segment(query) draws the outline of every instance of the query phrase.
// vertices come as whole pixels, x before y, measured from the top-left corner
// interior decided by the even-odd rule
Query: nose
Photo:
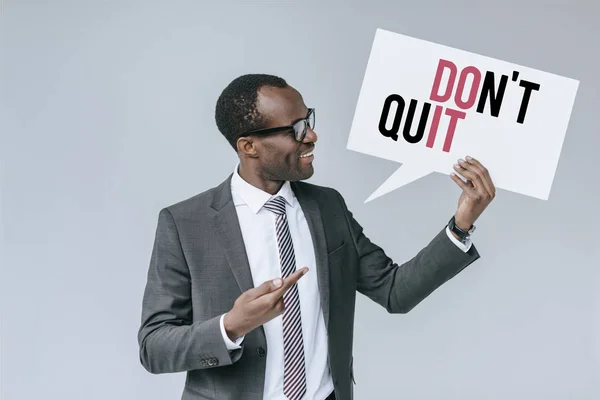
[[[307,127],[307,131],[305,136],[303,140],[304,143],[316,143],[318,139],[316,132],[309,127]]]

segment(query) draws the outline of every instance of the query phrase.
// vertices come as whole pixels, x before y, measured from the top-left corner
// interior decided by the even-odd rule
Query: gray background
[[[1,399],[177,399],[180,395],[185,375],[150,375],[139,364],[136,336],[147,267],[159,208],[218,185],[232,170],[236,157],[216,129],[213,114],[215,100],[228,81],[245,72],[263,72],[281,75],[302,92],[307,104],[317,108],[316,174],[310,181],[338,188],[370,237],[399,262],[412,257],[446,222],[455,209],[460,190],[446,175],[434,174],[369,203],[362,202],[396,169],[397,164],[344,149],[375,29],[382,28],[567,76],[581,81],[550,199],[546,202],[502,190],[478,223],[475,241],[483,257],[405,316],[393,316],[361,295],[358,299],[355,344],[356,398],[362,399],[600,399],[600,257],[598,251],[598,148],[599,80],[597,2],[498,2],[371,2],[360,5],[287,2],[130,2],[103,1],[41,2],[2,1],[2,122],[1,133],[2,300]]]

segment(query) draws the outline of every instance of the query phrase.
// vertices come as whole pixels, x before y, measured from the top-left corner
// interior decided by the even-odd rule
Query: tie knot
[[[265,208],[274,213],[278,215],[285,215],[286,211],[286,207],[285,200],[282,196],[278,196],[274,198],[265,203],[264,208]]]

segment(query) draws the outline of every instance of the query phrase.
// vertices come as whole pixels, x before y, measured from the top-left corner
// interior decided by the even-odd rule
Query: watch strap
[[[475,226],[473,225],[470,227],[468,231],[465,231],[456,225],[455,220],[455,216],[453,216],[450,220],[447,225],[451,232],[455,233],[460,239],[463,242],[469,239],[471,233],[475,231]]]

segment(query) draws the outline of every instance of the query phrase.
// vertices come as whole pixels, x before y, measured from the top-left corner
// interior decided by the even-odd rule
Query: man
[[[239,156],[239,162],[230,176],[219,186],[161,210],[145,289],[139,338],[141,364],[152,373],[188,372],[182,399],[254,400],[353,399],[353,330],[356,291],[364,294],[392,313],[407,313],[438,287],[480,257],[469,238],[473,224],[495,196],[495,189],[485,168],[475,159],[462,160],[454,169],[468,181],[453,175],[452,179],[462,188],[456,213],[427,246],[408,262],[398,265],[366,237],[337,190],[301,182],[312,176],[316,133],[314,129],[315,111],[305,105],[301,95],[281,78],[268,75],[242,75],[227,86],[217,101],[216,124]]]

